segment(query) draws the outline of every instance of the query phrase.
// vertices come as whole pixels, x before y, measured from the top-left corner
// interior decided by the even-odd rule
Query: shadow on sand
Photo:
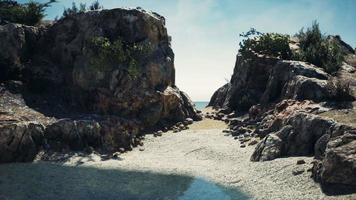
[[[223,200],[234,199],[243,200],[249,197],[242,193],[237,189],[224,187],[217,184],[200,179],[188,176],[159,174],[148,172],[126,171],[115,169],[108,169],[89,167],[73,167],[47,163],[35,163],[31,164],[17,163],[0,165],[0,200],[11,199],[47,199],[98,199],[151,200],[162,199],[166,200],[215,199]]]

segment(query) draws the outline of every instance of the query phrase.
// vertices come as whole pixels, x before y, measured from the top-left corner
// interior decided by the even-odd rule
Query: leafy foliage
[[[94,11],[92,10],[98,10],[103,9],[103,6],[99,4],[101,3],[97,2],[99,1],[98,0],[94,1],[89,7],[89,11],[90,10]]]
[[[337,101],[354,101],[355,99],[352,94],[351,82],[352,81],[343,79],[337,78],[331,78],[329,81],[328,79],[327,88],[332,96],[330,97]]]
[[[103,8],[102,4],[101,6],[98,0],[96,0],[87,8],[86,4],[80,3],[78,8],[76,3],[74,2],[72,3],[72,7],[70,8],[65,8],[63,12],[63,17],[66,17],[74,15],[79,13],[83,13],[87,11],[88,9],[94,11],[94,10],[98,10],[103,9]]]
[[[325,35],[321,33],[318,22],[313,22],[312,26],[305,31],[302,29],[295,35],[299,39],[300,45],[300,51],[294,54],[294,59],[309,62],[315,65],[323,68],[326,72],[331,73],[337,71],[341,65],[344,59],[341,49],[335,41],[328,39]]]
[[[289,36],[276,33],[263,33],[259,32],[252,28],[246,33],[239,34],[240,36],[246,38],[240,43],[240,47],[239,51],[243,56],[250,57],[256,54],[261,54],[269,56],[276,57],[283,59],[290,59],[292,55],[289,45]]]
[[[88,43],[87,49],[91,54],[95,55],[90,61],[91,66],[96,68],[103,69],[111,69],[114,65],[115,67],[122,66],[126,66],[126,69],[131,78],[136,79],[140,75],[139,60],[136,59],[143,59],[147,57],[151,51],[149,43],[137,44],[125,44],[119,39],[115,40],[114,42],[110,42],[109,38],[103,37],[93,37]]]
[[[56,3],[56,0],[51,0],[46,3],[40,3],[32,1],[28,3],[22,4],[17,3],[17,1],[9,0],[0,0],[0,21],[6,21],[15,23],[19,23],[27,25],[35,25],[39,23],[44,17],[45,15],[44,13],[46,8],[50,7],[52,3]]]

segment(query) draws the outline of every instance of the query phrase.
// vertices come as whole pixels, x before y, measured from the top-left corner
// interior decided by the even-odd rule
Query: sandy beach
[[[151,173],[169,175],[179,175],[189,177],[199,177],[227,187],[238,188],[251,199],[355,199],[356,195],[332,196],[327,196],[323,194],[318,184],[314,183],[310,177],[308,170],[311,166],[312,157],[295,157],[278,159],[268,162],[250,162],[250,158],[255,146],[240,147],[239,141],[230,136],[226,136],[222,131],[226,126],[223,122],[205,119],[203,121],[194,123],[189,129],[178,133],[168,132],[159,137],[147,136],[144,143],[144,148],[136,148],[132,151],[120,155],[119,159],[102,161],[98,155],[92,154],[89,156],[74,156],[61,166],[71,167],[75,169],[84,168],[99,169],[127,171],[145,174]],[[16,185],[17,180],[22,180],[26,175],[26,171],[22,164],[10,164],[1,166],[3,174],[5,168],[11,168],[13,173],[9,179],[0,181],[3,185]],[[56,176],[68,176],[68,180],[72,180],[70,173],[57,174],[49,166],[43,168],[39,167],[29,173],[44,173],[43,170],[50,170],[53,172],[45,172],[53,175],[49,184],[56,180]],[[31,193],[31,188],[25,188],[21,187],[21,181],[18,182],[18,192],[27,193]],[[293,175],[293,170],[304,170],[304,173],[297,175]],[[307,163],[303,165],[296,164],[299,159],[304,159]],[[91,173],[89,176],[95,179],[96,173]],[[79,172],[73,176],[82,176]],[[65,184],[59,182],[58,185]],[[61,181],[66,180],[62,177]],[[63,199],[67,199],[64,195]]]

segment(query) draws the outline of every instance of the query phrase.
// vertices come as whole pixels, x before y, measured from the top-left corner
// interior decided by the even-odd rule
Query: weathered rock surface
[[[44,126],[35,122],[19,122],[17,123],[10,123],[0,124],[0,163],[7,162],[25,162],[32,161],[36,155],[39,148],[43,143]]]
[[[356,165],[354,160],[355,156],[355,146],[353,134],[355,128],[352,121],[355,117],[354,112],[355,90],[355,50],[337,36],[328,38],[337,42],[345,56],[345,61],[337,73],[329,74],[322,69],[308,63],[297,61],[286,60],[260,55],[251,56],[247,59],[238,54],[233,75],[230,82],[217,90],[211,98],[209,105],[218,110],[206,117],[221,120],[229,124],[229,133],[241,142],[250,137],[258,137],[262,140],[257,144],[250,161],[263,161],[292,156],[315,156],[314,166],[312,171],[314,179],[320,182],[323,186],[333,184],[354,187]],[[333,120],[332,112],[338,115],[339,108],[343,109],[340,113],[349,113],[351,120],[344,120],[345,124],[339,123],[339,119]],[[290,46],[295,52],[299,47],[298,41],[293,41]],[[323,112],[331,113],[324,117]],[[339,114],[338,118],[344,115]]]
[[[98,148],[108,151],[116,151],[120,148],[129,149],[138,143],[139,133],[157,126],[169,126],[186,119],[200,120],[201,116],[197,112],[188,96],[175,86],[174,54],[170,46],[170,38],[165,27],[165,19],[157,14],[135,9],[112,9],[114,10],[91,11],[70,16],[62,19],[46,27],[33,27],[16,24],[6,24],[0,27],[0,80],[2,84],[0,91],[0,123],[6,122],[11,126],[34,120],[39,124],[44,126],[44,138],[46,143],[43,147],[53,150],[67,149],[74,150],[81,150],[88,147]],[[33,155],[22,155],[15,151],[16,156],[4,157],[0,162],[21,161],[30,161]],[[13,132],[18,139],[29,133],[15,129],[7,129],[7,134],[2,136],[6,142]],[[20,139],[19,142],[12,144],[11,148],[23,144]],[[5,156],[7,150],[1,150],[0,155]],[[24,144],[29,143],[30,139],[25,139]]]
[[[209,105],[218,108],[227,109],[240,112],[248,111],[254,105],[259,104],[266,105],[280,101],[284,99],[305,100],[311,100],[318,102],[332,100],[338,98],[335,88],[331,87],[331,76],[329,75],[320,68],[308,63],[297,61],[277,60],[279,59],[259,56],[253,59],[246,59],[238,54],[233,76],[230,83],[225,85],[216,92],[211,99]],[[355,98],[350,96],[344,98],[351,100]]]
[[[339,185],[350,186],[355,188],[356,184],[356,129],[348,128],[348,130],[344,128],[344,134],[340,135],[334,132],[329,135],[330,139],[327,143],[326,147],[322,153],[324,157],[319,157],[319,159],[314,162],[312,173],[313,178],[320,183],[325,186]]]

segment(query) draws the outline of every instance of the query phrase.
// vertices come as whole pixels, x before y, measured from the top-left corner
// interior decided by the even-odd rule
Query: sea
[[[207,106],[209,102],[207,101],[196,101],[194,102],[196,109],[201,110],[203,109]]]

